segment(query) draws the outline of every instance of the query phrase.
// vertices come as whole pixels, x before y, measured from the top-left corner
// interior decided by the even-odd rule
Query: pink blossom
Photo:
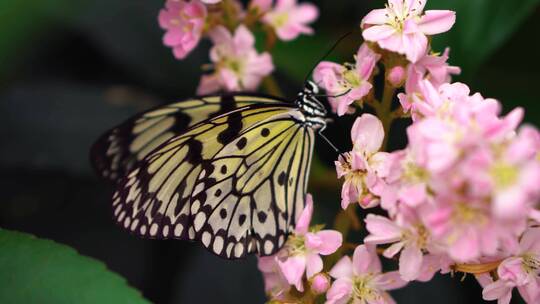
[[[330,275],[336,279],[328,291],[326,304],[359,303],[395,303],[387,291],[405,286],[407,283],[400,278],[398,272],[381,273],[382,269],[380,261],[372,245],[360,245],[355,249],[352,261],[348,256],[343,257],[330,271]]]
[[[172,48],[174,56],[178,59],[183,59],[196,47],[199,42],[204,26],[207,14],[206,7],[197,0],[194,0],[189,2],[181,0],[167,0],[165,8],[161,10],[158,19],[160,25],[166,32],[163,38],[163,43],[167,46]]]
[[[314,30],[307,25],[313,22],[318,18],[319,13],[317,8],[315,5],[308,3],[297,4],[297,0],[277,0],[274,9],[265,14],[262,21],[274,28],[278,37],[282,40],[287,41],[293,40],[301,34],[312,34]],[[262,9],[266,6],[263,2]]]
[[[422,0],[389,0],[386,8],[373,10],[362,20],[363,36],[365,40],[375,42],[382,48],[402,54],[405,54],[408,60],[414,63],[426,54],[428,42],[427,35],[434,35],[448,31],[453,25],[455,21],[455,13],[451,11],[441,10],[432,10],[423,12],[426,1]]]
[[[269,256],[265,257],[259,257],[258,262],[258,267],[261,272],[263,276],[265,288],[265,292],[269,295],[274,298],[279,298],[290,289],[290,285],[282,273],[277,260],[276,256]]]
[[[401,251],[399,262],[399,271],[402,278],[407,281],[415,280],[420,276],[423,262],[423,250],[428,250],[430,245],[430,239],[429,232],[422,223],[417,220],[411,223],[412,218],[408,219],[403,218],[393,221],[385,217],[369,214],[366,219],[366,227],[370,234],[364,240],[366,244],[393,244],[387,248],[383,254],[388,258],[392,258]]]
[[[388,169],[388,163],[387,159],[389,154],[385,152],[377,152],[381,148],[384,137],[384,130],[381,122],[374,116],[370,114],[363,114],[361,117],[357,118],[351,131],[351,136],[353,144],[353,150],[340,156],[337,162],[335,162],[338,178],[344,177],[345,181],[342,187],[342,198],[341,205],[344,210],[351,202],[358,202],[362,208],[370,208],[379,204],[379,197],[384,186],[383,178],[387,175]]]
[[[410,146],[415,147],[415,156],[419,165],[436,174],[452,167],[460,157],[463,152],[487,140],[500,140],[515,128],[521,120],[522,110],[516,109],[505,117],[499,117],[500,105],[497,101],[490,99],[484,99],[478,94],[470,96],[468,86],[459,83],[442,85],[438,90],[428,81],[420,81],[423,100],[415,103],[418,119],[423,118],[417,121],[407,130]]]
[[[448,255],[457,262],[471,262],[483,256],[494,256],[502,246],[509,249],[516,247],[516,237],[525,229],[521,223],[503,223],[494,218],[491,213],[490,206],[481,201],[469,197],[465,198],[455,194],[438,195],[435,199],[437,204],[425,206],[422,211],[421,217],[425,220],[425,224],[434,239],[438,240],[444,247]]]
[[[202,76],[198,90],[198,94],[208,94],[216,91],[221,88],[227,91],[255,90],[263,78],[271,73],[274,68],[270,54],[266,52],[258,54],[255,48],[255,40],[253,35],[245,26],[241,25],[235,31],[234,36],[225,28],[221,26],[214,29],[210,34],[212,40],[214,45],[210,52],[210,57],[215,69],[213,74]]]
[[[484,277],[479,279],[484,287],[483,296],[484,300],[494,300],[498,299],[501,304],[506,304],[510,302],[512,289],[516,286],[520,294],[527,303],[538,303],[540,299],[540,228],[529,228],[522,237],[519,245],[519,249],[515,255],[504,260],[499,266],[497,272],[499,279],[493,283],[490,278]]]
[[[427,54],[414,63],[409,64],[407,68],[407,75],[405,87],[405,93],[398,94],[399,100],[405,112],[408,112],[412,107],[413,119],[415,118],[415,102],[421,102],[423,91],[420,82],[424,80],[429,81],[434,88],[437,89],[443,84],[450,83],[451,79],[451,75],[459,75],[461,71],[460,67],[450,66],[447,63],[449,51],[447,47],[445,51],[441,56],[434,54]]]
[[[372,51],[367,44],[362,44],[355,57],[356,63],[353,65],[348,63],[341,65],[331,62],[323,61],[315,68],[313,76],[314,80],[326,90],[329,95],[343,95],[338,97],[330,97],[329,100],[335,112],[340,116],[348,112],[350,105],[356,101],[359,101],[369,93],[372,88],[370,79],[380,55]]]
[[[290,236],[282,252],[278,252],[278,263],[282,273],[286,279],[290,284],[295,286],[297,290],[303,291],[303,286],[302,279],[305,272],[308,279],[312,278],[316,274],[322,271],[323,267],[323,262],[320,255],[329,255],[335,252],[342,244],[342,235],[337,231],[331,230],[309,231],[309,225],[311,220],[313,209],[313,201],[311,195],[307,194],[306,205],[298,220],[294,234]]]
[[[494,192],[493,205],[493,211],[496,216],[500,218],[509,220],[521,217],[535,207],[540,198],[540,160],[536,157],[540,151],[533,141],[540,136],[538,130],[532,127],[525,127],[521,129],[516,137],[503,145],[507,147],[504,152],[495,156],[488,160],[489,166],[486,170],[490,176],[490,185]]]

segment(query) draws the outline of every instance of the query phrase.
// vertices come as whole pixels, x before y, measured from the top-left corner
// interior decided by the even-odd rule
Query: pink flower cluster
[[[211,74],[203,75],[198,90],[198,94],[210,94],[221,90],[230,91],[254,91],[265,77],[269,75],[274,69],[271,55],[267,52],[258,52],[255,47],[255,39],[249,28],[254,26],[246,21],[251,18],[271,29],[278,38],[284,41],[293,40],[302,34],[313,34],[313,29],[308,25],[318,19],[318,9],[313,4],[305,3],[298,4],[296,0],[277,0],[274,6],[272,0],[252,0],[246,11],[238,0],[167,0],[165,6],[161,11],[158,18],[160,26],[166,31],[163,40],[164,44],[172,49],[174,56],[178,59],[185,59],[195,48],[203,36],[209,37],[213,44],[210,53],[211,64],[207,66],[213,70]],[[207,5],[221,5],[230,9],[208,9]],[[230,20],[239,25],[232,29]]]
[[[461,83],[443,84],[437,88],[428,80],[421,80],[418,85],[420,90],[414,105],[417,111],[413,124],[407,130],[409,144],[407,148],[390,154],[387,165],[390,169],[380,176],[383,180],[383,189],[372,193],[380,197],[381,207],[389,213],[388,217],[369,215],[366,220],[367,228],[370,234],[364,242],[372,244],[391,244],[383,255],[390,258],[400,252],[400,272],[405,280],[419,279],[427,256],[429,262],[434,255],[442,264],[435,269],[446,269],[449,263],[477,263],[481,261],[512,257],[520,248],[519,241],[524,239],[531,227],[540,223],[538,204],[540,197],[540,133],[532,126],[519,127],[524,111],[518,108],[501,117],[501,104],[493,99],[485,99],[479,94],[470,95],[469,88]],[[538,268],[537,250],[527,260]]]
[[[319,227],[310,227],[313,210],[313,200],[309,193],[306,198],[306,204],[305,208],[298,218],[294,234],[290,236],[283,249],[273,256],[263,257],[259,257],[259,268],[264,275],[265,281],[265,289],[272,297],[279,298],[286,298],[286,294],[292,285],[300,292],[304,291],[304,286],[306,281],[311,281],[311,288],[323,294],[328,288],[328,278],[320,272],[323,270],[323,262],[321,255],[326,256],[335,252],[342,245],[342,236],[338,231],[330,230],[323,230]]]
[[[393,303],[386,290],[403,286],[410,281],[429,281],[436,272],[447,273],[464,264],[499,263],[496,277],[487,273],[476,276],[484,288],[483,299],[509,303],[512,289],[516,287],[527,303],[540,303],[540,132],[533,126],[521,125],[525,110],[518,108],[503,115],[501,102],[472,92],[464,83],[452,83],[451,76],[460,73],[460,68],[448,65],[449,49],[440,54],[432,52],[428,37],[449,30],[455,21],[455,14],[450,11],[423,11],[425,0],[389,0],[386,8],[372,11],[361,22],[365,41],[356,54],[354,64],[320,63],[314,71],[314,80],[328,92],[333,110],[339,115],[356,113],[355,105],[373,107],[378,115],[393,115],[399,113],[412,117],[412,125],[407,128],[408,145],[405,149],[389,153],[382,151],[385,135],[384,124],[375,115],[363,114],[356,119],[351,131],[352,150],[339,156],[335,164],[338,177],[342,179],[341,205],[344,210],[351,204],[357,204],[364,209],[380,206],[387,215],[368,214],[365,220],[368,235],[356,249],[352,260],[345,255],[328,273],[335,280],[326,294],[327,303]],[[384,66],[386,91],[397,92],[401,109],[392,113],[377,100],[373,88],[374,78],[380,70]],[[399,259],[399,271],[382,274],[374,251],[377,246],[384,257]]]
[[[356,102],[362,105],[372,88],[373,77],[377,72],[376,64],[382,56],[375,51],[374,44],[380,49],[395,52],[394,58],[385,58],[389,61],[395,62],[393,66],[388,68],[387,81],[395,87],[400,87],[407,78],[406,91],[411,99],[415,98],[414,94],[418,89],[417,85],[419,79],[427,79],[437,86],[450,80],[450,75],[460,73],[460,68],[447,65],[448,49],[441,56],[429,53],[428,36],[448,31],[455,22],[455,13],[451,11],[439,10],[422,11],[427,1],[423,0],[389,0],[385,9],[376,9],[369,13],[362,21],[363,37],[368,43],[363,43],[355,57],[356,64],[346,63],[342,65],[326,61],[319,64],[314,72],[314,80],[327,91],[329,95],[338,96],[329,98],[332,108],[340,116],[355,111],[349,106]],[[407,100],[404,95],[401,99],[405,110],[410,110],[412,101]],[[405,59],[398,56],[405,55]]]
[[[453,264],[503,260],[498,269],[498,281],[492,282],[489,275],[479,276],[479,281],[485,286],[484,298],[488,300],[499,299],[507,304],[513,287],[517,287],[525,300],[530,303],[540,302],[540,290],[538,286],[540,264],[538,242],[540,219],[538,204],[540,197],[540,133],[532,126],[519,127],[523,116],[523,109],[518,108],[503,116],[501,103],[493,99],[487,99],[478,94],[472,94],[464,83],[451,83],[450,75],[460,73],[459,68],[447,65],[448,49],[442,55],[430,54],[425,35],[447,31],[454,22],[454,16],[452,12],[433,11],[420,15],[424,4],[417,1],[389,1],[388,8],[370,13],[363,21],[364,39],[378,43],[378,47],[405,55],[408,61],[406,65],[384,66],[387,70],[387,84],[397,88],[404,86],[405,91],[398,96],[404,112],[411,112],[413,123],[407,130],[408,145],[404,150],[388,153],[379,151],[384,135],[382,123],[373,115],[364,114],[356,120],[351,132],[353,150],[340,156],[336,163],[337,177],[345,179],[342,190],[342,208],[356,201],[363,209],[380,205],[389,216],[369,214],[365,221],[369,236],[363,241],[369,245],[389,245],[382,254],[389,259],[399,255],[399,274],[404,281],[429,281],[436,271],[448,272]],[[322,63],[317,70],[320,83],[332,94],[336,92],[333,88],[342,82],[326,70],[330,63]],[[351,101],[346,99],[350,92],[340,97],[340,104],[351,105]],[[364,56],[355,59],[376,61],[376,56]],[[346,113],[338,105],[338,114]],[[369,78],[364,86],[371,86]]]

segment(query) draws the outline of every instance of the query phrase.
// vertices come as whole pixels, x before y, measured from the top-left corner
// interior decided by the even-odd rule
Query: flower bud
[[[329,289],[330,285],[330,279],[327,274],[321,273],[317,273],[311,280],[311,290],[312,290],[314,294],[322,294],[324,293]]]
[[[392,68],[391,69],[387,75],[387,79],[390,84],[395,87],[399,87],[402,86],[405,79],[405,75],[406,73],[404,67],[400,66],[396,66]]]

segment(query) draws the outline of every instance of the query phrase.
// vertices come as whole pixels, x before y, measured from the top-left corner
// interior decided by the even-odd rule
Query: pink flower
[[[444,195],[438,194],[433,205],[426,205],[420,216],[425,220],[425,224],[433,238],[437,240],[444,247],[447,254],[454,260],[460,262],[471,262],[483,256],[494,256],[502,246],[509,249],[516,246],[516,238],[524,229],[521,223],[503,223],[492,217],[490,206],[484,203],[486,202],[468,197],[461,197],[456,194],[448,194]]]
[[[540,228],[529,228],[524,234],[521,239],[518,252],[515,256],[505,259],[499,266],[497,272],[499,280],[493,282],[488,278],[484,277],[479,280],[484,285],[483,296],[484,300],[499,300],[499,304],[506,304],[510,302],[512,289],[516,286],[524,300],[528,303],[538,303],[540,299]]]
[[[387,175],[388,169],[388,163],[387,159],[389,154],[385,152],[377,152],[381,147],[384,136],[384,130],[381,122],[374,116],[370,114],[363,114],[361,117],[357,118],[351,131],[351,136],[353,143],[353,151],[340,155],[339,160],[335,162],[338,178],[345,177],[345,181],[342,187],[341,200],[341,207],[345,210],[350,203],[357,202],[364,208],[368,208],[375,207],[379,202],[379,196],[384,185],[383,178]]]
[[[395,303],[387,291],[405,286],[408,283],[400,279],[398,272],[381,273],[382,268],[378,257],[375,252],[374,247],[369,245],[360,245],[355,249],[352,261],[348,256],[343,257],[330,271],[330,275],[336,279],[328,291],[326,304],[363,303]]]
[[[269,295],[274,298],[279,298],[290,289],[290,286],[286,279],[282,273],[275,255],[266,257],[259,257],[258,262],[258,267],[263,275],[264,282],[265,288],[265,292]]]
[[[306,198],[306,206],[299,218],[296,227],[294,235],[290,236],[282,252],[278,252],[278,263],[282,273],[286,279],[290,284],[295,286],[297,290],[303,291],[302,279],[305,272],[308,279],[312,278],[316,274],[322,271],[323,267],[323,262],[320,255],[329,255],[335,252],[342,244],[342,235],[337,231],[332,230],[308,231],[313,211],[313,201],[311,195],[308,194]]]
[[[540,198],[540,161],[537,157],[540,150],[534,141],[540,137],[538,130],[532,127],[523,127],[515,138],[508,142],[503,143],[501,148],[501,153],[490,158],[488,161],[486,170],[490,179],[489,184],[494,193],[493,204],[493,212],[499,218],[508,220],[521,218],[532,210]]]
[[[167,46],[172,48],[174,56],[178,59],[183,59],[196,47],[199,42],[204,26],[207,14],[206,7],[197,0],[188,2],[180,0],[168,0],[164,9],[161,10],[158,19],[160,25],[166,32],[163,38],[163,43]]]
[[[407,71],[407,78],[405,88],[406,94],[402,93],[398,94],[399,100],[405,112],[406,112],[412,109],[414,118],[415,113],[414,102],[421,102],[422,89],[421,86],[420,81],[425,80],[429,81],[434,88],[437,89],[442,85],[451,81],[451,75],[456,75],[460,74],[461,70],[459,67],[449,66],[447,62],[449,52],[449,48],[446,48],[444,53],[440,56],[433,54],[427,54],[414,63],[409,64]]]
[[[214,29],[210,34],[212,40],[214,45],[210,52],[210,57],[215,69],[213,74],[203,76],[198,89],[198,94],[208,94],[216,91],[221,88],[227,91],[250,90],[255,90],[263,78],[271,73],[274,68],[270,54],[266,53],[258,54],[255,48],[255,40],[253,35],[245,26],[241,25],[236,30],[233,37],[228,30],[221,26]]]
[[[380,47],[391,51],[406,55],[407,59],[413,63],[417,61],[426,54],[428,42],[427,35],[432,35],[442,33],[448,31],[453,25],[455,21],[455,13],[451,11],[441,10],[429,10],[422,15],[426,0],[389,0],[386,8],[373,10],[362,20],[363,35],[364,39],[368,41],[377,42]]]
[[[420,276],[423,262],[423,250],[428,250],[430,245],[429,231],[425,228],[423,224],[416,219],[414,224],[405,219],[400,219],[393,221],[385,217],[369,214],[365,220],[367,229],[370,234],[363,240],[367,244],[393,244],[385,250],[384,256],[388,258],[392,258],[401,251],[399,262],[399,271],[402,279],[409,281],[415,280]]]
[[[420,82],[423,99],[414,104],[418,116],[414,124],[408,128],[407,132],[411,147],[415,148],[415,156],[419,165],[434,173],[439,173],[452,167],[462,154],[469,149],[487,140],[497,141],[512,132],[521,120],[522,110],[517,109],[501,119],[499,115],[501,106],[497,101],[490,99],[484,99],[478,93],[469,97],[469,89],[466,85],[458,83],[441,85],[438,90],[428,81],[424,80]]]
[[[274,9],[265,14],[262,21],[274,28],[278,37],[282,40],[287,41],[293,40],[301,34],[312,34],[314,30],[307,25],[318,19],[318,10],[315,5],[308,3],[297,4],[297,0],[277,0]]]
[[[349,64],[340,65],[332,62],[323,61],[315,68],[313,76],[314,80],[326,90],[329,95],[343,95],[338,97],[330,97],[329,100],[334,110],[340,117],[348,112],[349,106],[354,102],[360,100],[369,93],[372,88],[370,79],[376,64],[381,56],[372,51],[367,44],[363,44],[359,49],[355,57],[356,61],[355,65]]]

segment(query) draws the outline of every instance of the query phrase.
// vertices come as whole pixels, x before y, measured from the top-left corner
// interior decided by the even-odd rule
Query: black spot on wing
[[[191,124],[192,120],[192,117],[180,111],[175,114],[175,123],[172,128],[171,126],[171,131],[175,132],[176,134],[180,134],[186,131]]]
[[[284,171],[280,173],[278,177],[278,184],[281,186],[283,186],[285,182],[286,177],[286,173]]]
[[[187,141],[188,148],[188,152],[186,156],[186,161],[187,161],[191,164],[200,164],[202,161],[202,150],[203,146],[201,142],[193,138]]]
[[[259,220],[261,223],[265,223],[267,218],[267,214],[265,212],[261,211],[257,214]]]
[[[246,145],[247,143],[247,139],[244,137],[243,137],[238,140],[237,145],[238,149],[242,150]]]
[[[243,226],[243,225],[245,222],[247,218],[245,214],[241,214],[238,219],[239,223],[239,226]]]
[[[227,125],[226,129],[219,133],[218,138],[218,142],[225,145],[233,141],[241,131],[243,126],[242,119],[242,114],[239,112],[235,112],[227,115]]]

